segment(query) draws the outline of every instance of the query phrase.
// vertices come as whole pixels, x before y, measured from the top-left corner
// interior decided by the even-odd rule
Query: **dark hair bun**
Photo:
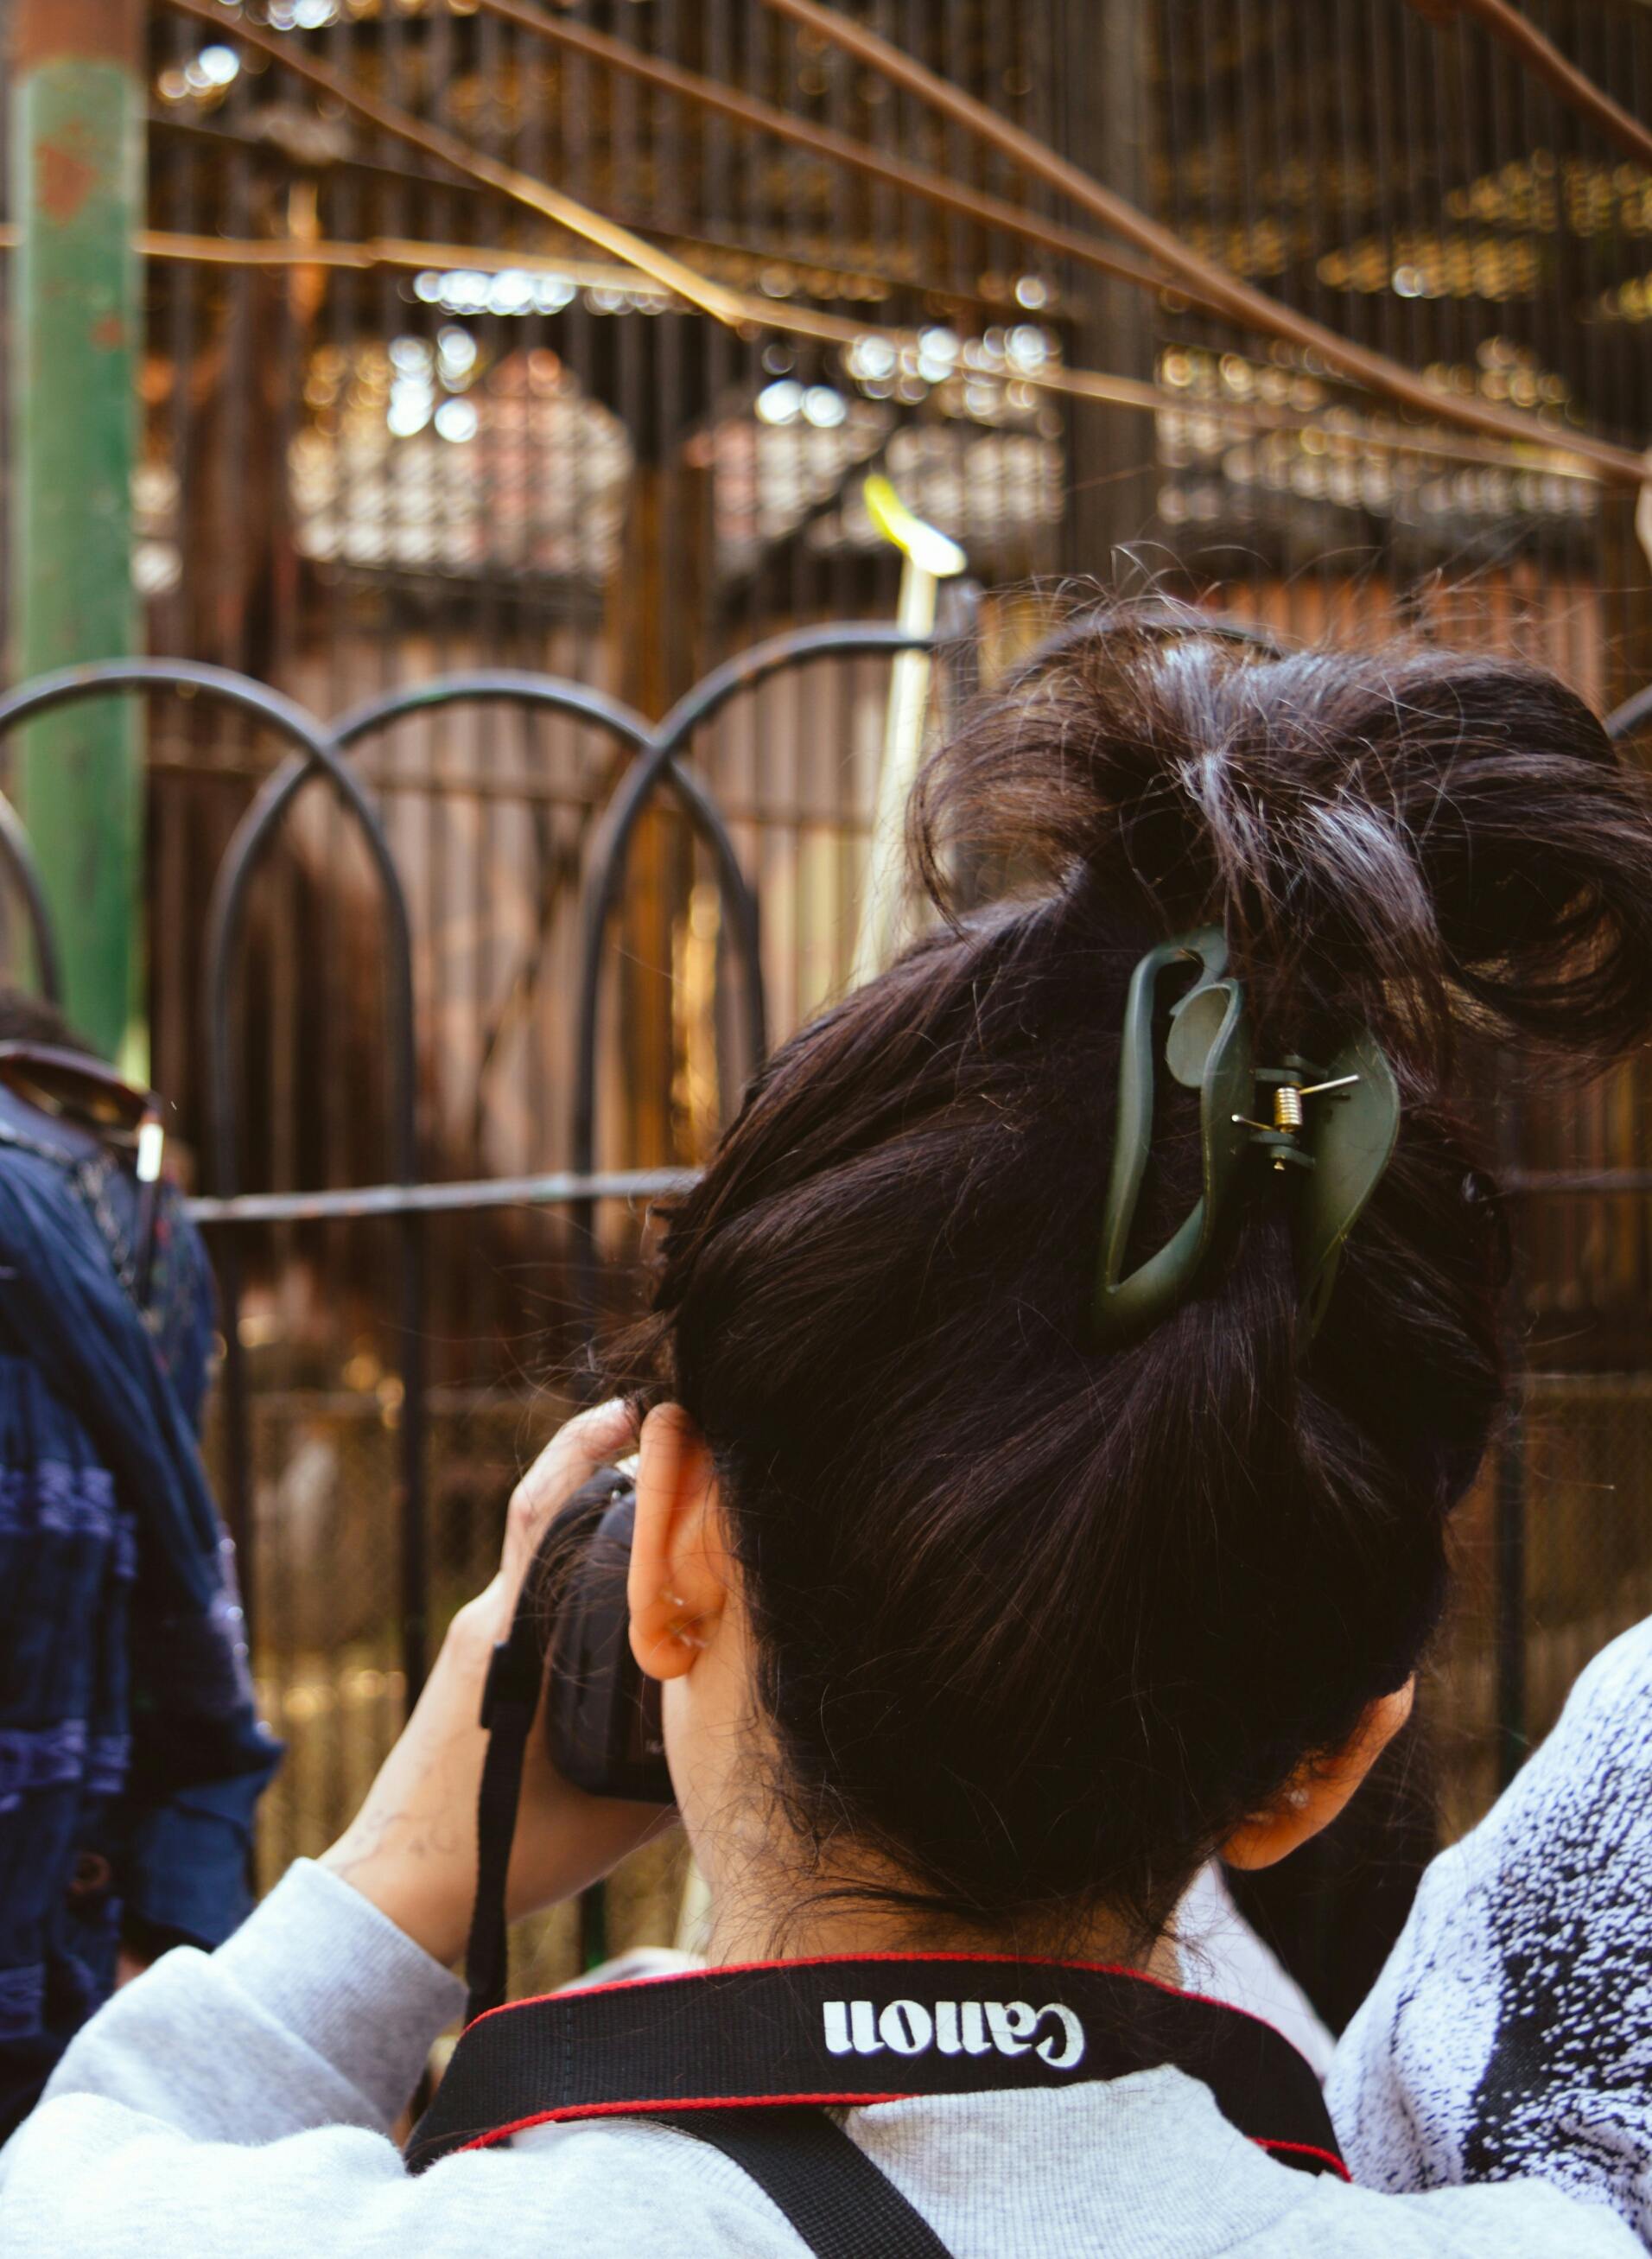
[[[1165,605],[1079,618],[966,718],[925,767],[914,815],[919,865],[939,895],[943,871],[1033,881],[987,911],[948,921],[776,1054],[666,1238],[653,1316],[616,1353],[610,1372],[644,1398],[675,1395],[709,1436],[753,1628],[773,1781],[820,1889],[868,1889],[867,1856],[914,1909],[1036,1930],[1098,1902],[1150,1935],[1201,1857],[1413,1670],[1443,1598],[1447,1513],[1471,1479],[1505,1399],[1497,1202],[1464,1195],[1480,1158],[1444,1068],[1458,1030],[1478,1024],[1590,1064],[1641,1037],[1652,1014],[1652,814],[1646,790],[1573,693],[1527,666],[1432,650],[1279,652]],[[1370,1023],[1398,1068],[1404,1103],[1394,1156],[1349,1239],[1324,1322],[1305,1344],[1289,1211],[1263,1171],[1189,1295],[1142,1338],[1104,1349],[1091,1327],[1129,976],[1143,951],[1180,929],[1221,921],[1245,974],[1259,1055],[1326,1057],[1351,1019]],[[1188,1094],[1164,1090],[1136,1218],[1146,1254],[1191,1212],[1202,1180]]]
[[[1412,644],[1364,654],[1321,648],[1286,652],[1205,623],[1187,607],[1156,606],[1143,612],[1099,610],[1072,624],[1034,657],[926,766],[914,807],[921,872],[940,898],[942,868],[958,849],[1007,854],[1062,878],[1084,869],[1122,919],[1157,932],[1224,922],[1235,952],[1266,997],[1299,1013],[1356,1015],[1436,1069],[1464,1020],[1516,1034],[1592,1063],[1617,1054],[1652,1023],[1652,823],[1645,780],[1626,765],[1584,702],[1549,673],[1520,662]]]

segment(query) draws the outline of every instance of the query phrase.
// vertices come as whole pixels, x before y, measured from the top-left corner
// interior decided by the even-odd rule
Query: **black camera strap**
[[[509,1637],[495,1645],[484,1688],[481,1722],[489,1733],[478,1797],[478,1880],[466,1951],[467,2025],[504,2001],[509,1980],[507,1883],[527,1746],[538,1704],[544,1672],[541,1635],[530,1595],[519,1600]]]
[[[818,2259],[948,2259],[934,2231],[828,2112],[910,2097],[1057,2087],[1173,2064],[1207,2085],[1228,2122],[1286,2165],[1346,2176],[1315,2075],[1275,2029],[1245,2013],[1122,1968],[1070,1962],[901,1954],[728,1966],[678,1977],[598,1985],[509,2005],[506,1885],[525,1757],[545,1680],[545,1609],[530,1577],[488,1671],[481,1717],[489,1736],[479,1795],[478,1885],[467,1955],[468,2023],[433,2101],[417,2126],[405,2155],[415,2173],[455,2152],[498,2145],[536,2126],[606,2117],[646,2118],[717,2148],[764,2189]],[[581,1493],[583,1517],[595,1529],[626,1479],[611,1470]]]
[[[552,1628],[538,1573],[544,1558],[544,1548],[517,1600],[508,1637],[494,1647],[483,1692],[480,1722],[489,1735],[478,1797],[478,1877],[466,1960],[468,1989],[466,2024],[505,2001],[509,1981],[507,1884],[526,1756],[545,1680],[545,1647]],[[612,1468],[602,1470],[577,1493],[574,1519],[587,1536],[597,1528],[606,1507],[630,1488],[629,1477]],[[552,1536],[570,1526],[566,1513]]]
[[[1243,2012],[1120,1968],[1064,1962],[895,1954],[730,1967],[584,1989],[515,2003],[483,2014],[467,2028],[406,2153],[416,2173],[454,2152],[495,2147],[536,2126],[609,2117],[646,2118],[715,2145],[763,2186],[820,2259],[850,2259],[872,2248],[905,2259],[943,2259],[939,2239],[826,2112],[916,2096],[1055,2088],[1172,2064],[1206,2084],[1228,2121],[1283,2164],[1347,2177],[1316,2077],[1306,2062],[1273,2027]]]
[[[704,2111],[656,2120],[718,2149],[762,2188],[818,2259],[952,2259],[952,2255],[927,2221],[837,2123],[819,2108],[780,2106],[765,2109]]]
[[[467,2025],[434,2099],[415,2129],[405,2156],[415,2173],[458,2151],[494,2147],[535,2126],[614,2116],[646,2118],[717,2148],[764,2189],[818,2259],[948,2259],[936,2233],[828,2112],[908,2097],[1056,2087],[1173,2064],[1207,2085],[1228,2122],[1287,2166],[1346,2176],[1314,2072],[1279,2033],[1248,2013],[1121,1968],[1065,1962],[896,1954],[715,1968],[689,1975],[595,1986],[503,2006],[508,1983],[506,1885],[524,1759],[544,1685],[544,1613],[530,1581],[488,1672],[481,1718],[489,1735],[479,1797],[478,1886],[467,1955]],[[589,1502],[600,1516],[616,1475]]]

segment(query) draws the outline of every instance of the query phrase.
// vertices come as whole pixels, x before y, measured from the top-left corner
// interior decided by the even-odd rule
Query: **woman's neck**
[[[701,1949],[714,1964],[784,1959],[855,1958],[889,1953],[971,1954],[1006,1958],[1067,1959],[1139,1969],[1168,1983],[1180,1982],[1173,1937],[1166,1935],[1145,1948],[1122,1922],[1107,1913],[1001,1925],[971,1922],[899,1903],[901,1879],[867,1860],[849,1871],[776,1874],[771,1866],[764,1886],[758,1887],[758,1870],[747,1866],[737,1879],[714,1871]]]

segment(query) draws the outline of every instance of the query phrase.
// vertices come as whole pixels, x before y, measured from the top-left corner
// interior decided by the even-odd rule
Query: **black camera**
[[[553,1763],[564,1778],[590,1793],[668,1806],[675,1801],[663,1743],[660,1685],[642,1673],[629,1646],[626,1582],[635,1523],[636,1487],[632,1476],[619,1469],[604,1469],[582,1486],[557,1517],[542,1544],[529,1583],[548,1623],[545,1727]]]

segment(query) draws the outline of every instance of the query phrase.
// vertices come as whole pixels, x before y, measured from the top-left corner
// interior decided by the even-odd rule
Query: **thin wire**
[[[1413,0],[1413,4],[1426,17],[1441,23],[1453,10],[1472,18],[1517,56],[1524,70],[1544,82],[1574,110],[1641,165],[1652,167],[1652,131],[1561,52],[1521,11],[1505,0]]]
[[[477,0],[480,7],[605,65],[652,83],[746,128],[813,151],[899,189],[1093,266],[1100,271],[1154,290],[1174,287],[1197,297],[1196,289],[1105,247],[1094,236],[1066,228],[1006,199],[975,189],[950,175],[910,164],[861,140],[595,30],[573,18],[552,18],[518,0]]]
[[[892,335],[865,324],[723,287],[605,217],[374,96],[353,81],[244,20],[230,32],[211,0],[167,0],[167,4],[252,45],[381,128],[598,245],[725,325],[776,331],[851,346],[870,335]],[[1558,437],[1517,411],[1435,392],[1422,381],[1235,280],[1221,288],[1246,303],[1235,317],[1276,331],[1343,367],[1343,372],[1421,412],[1542,451],[1544,467],[1562,468],[1553,458],[1571,456],[1611,483],[1641,487],[1648,473],[1637,453],[1584,435]],[[807,0],[762,0],[810,24],[822,18],[858,53],[862,40],[916,77],[941,107],[955,100],[1006,139],[1008,153],[1078,194],[1072,182],[1122,210],[1197,269],[1207,263],[1164,230],[1027,135],[882,40]],[[1178,399],[1144,381],[1075,369],[1049,360],[1037,369],[1015,371],[1016,382],[1156,412],[1170,408],[1264,429],[1296,429],[1290,417],[1248,403]],[[1349,431],[1347,436],[1393,450],[1482,459],[1442,441]]]
[[[463,139],[380,99],[351,75],[335,69],[248,20],[226,24],[218,0],[167,0],[170,6],[212,27],[221,39],[233,38],[258,50],[386,132],[595,243],[713,317],[731,324],[751,318],[745,301],[625,228],[557,189],[481,153]]]
[[[1213,417],[1258,431],[1321,431],[1339,441],[1386,452],[1471,461],[1596,481],[1600,474],[1592,461],[1577,455],[1567,439],[1544,432],[1541,463],[1528,453],[1495,443],[1428,431],[1385,431],[1340,411],[1335,424],[1257,403],[1188,395],[1150,381],[1050,362],[1038,370],[1015,370],[1015,382],[1150,411]],[[348,242],[272,239],[235,241],[219,237],[175,236],[148,232],[135,238],[141,253],[155,258],[268,267],[317,266],[353,273],[381,266],[424,271],[437,267],[553,273],[595,288],[611,287],[635,274],[629,266],[599,266],[560,254],[385,238]],[[758,305],[765,326],[847,344],[876,338],[899,346],[911,344],[914,332],[863,321],[848,321],[801,310],[803,319],[794,324],[785,312]],[[0,229],[0,251],[11,247]]]
[[[1473,461],[1596,481],[1595,466],[1573,456],[1565,441],[1545,436],[1543,461],[1494,443],[1424,431],[1389,432],[1348,417],[1329,426],[1321,419],[1254,403],[1187,396],[1150,382],[1055,363],[1037,371],[1016,371],[1015,381],[1152,412],[1207,417],[1258,430],[1324,431],[1344,443],[1390,453]],[[353,273],[379,267],[417,269],[467,266],[480,272],[514,270],[555,273],[594,287],[609,287],[636,271],[623,266],[599,266],[551,253],[383,238],[350,243],[281,239],[244,240],[174,235],[149,231],[135,238],[141,255],[157,259],[266,268],[310,266]],[[910,342],[910,332],[869,323],[843,324],[846,340],[880,338],[898,346]],[[786,328],[784,317],[770,317],[770,326]],[[0,252],[12,247],[0,229]]]
[[[1116,232],[1218,303],[1232,318],[1321,355],[1328,367],[1408,409],[1506,439],[1549,444],[1542,427],[1519,412],[1486,401],[1438,394],[1420,375],[1289,307],[1207,260],[1171,231],[1054,151],[901,49],[819,0],[763,0],[763,4],[842,46],[897,86],[910,91],[943,114],[958,118],[1030,173],[1043,178]],[[1580,436],[1567,444],[1595,463],[1614,482],[1640,486],[1648,475],[1638,455],[1601,440]],[[203,5],[203,0],[174,0],[174,4]]]

